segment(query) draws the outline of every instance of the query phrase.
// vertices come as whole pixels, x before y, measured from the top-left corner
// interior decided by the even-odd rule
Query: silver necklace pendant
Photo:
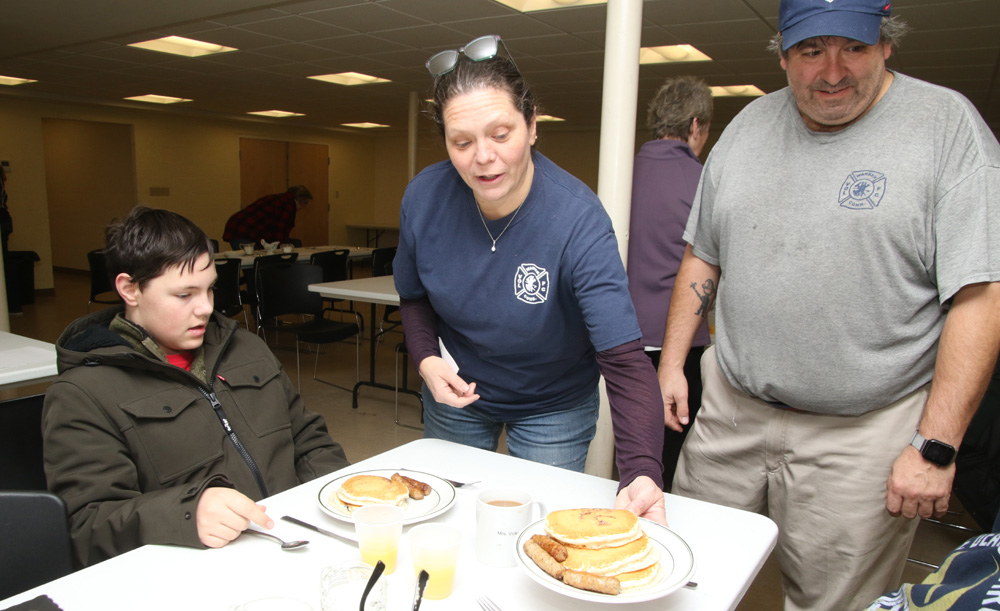
[[[496,253],[496,243],[511,225],[522,207],[524,202],[521,203],[514,212],[511,218],[499,235],[494,238],[486,222],[478,203],[474,201],[475,206],[485,230],[486,230],[492,242],[491,252]]]

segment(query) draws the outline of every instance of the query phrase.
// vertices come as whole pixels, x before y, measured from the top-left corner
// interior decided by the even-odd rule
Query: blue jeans
[[[424,416],[424,438],[442,439],[490,451],[496,451],[501,432],[506,425],[508,453],[512,456],[567,469],[583,472],[590,443],[595,434],[599,407],[599,394],[597,390],[579,405],[569,410],[507,420],[486,415],[473,404],[464,408],[456,408],[436,402],[425,384],[423,388]]]

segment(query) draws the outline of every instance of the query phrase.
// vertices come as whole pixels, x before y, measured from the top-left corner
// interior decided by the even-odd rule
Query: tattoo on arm
[[[708,313],[709,307],[714,296],[715,292],[715,282],[711,279],[706,279],[701,286],[702,291],[699,293],[697,282],[692,282],[690,286],[701,301],[701,305],[694,314],[706,319]]]

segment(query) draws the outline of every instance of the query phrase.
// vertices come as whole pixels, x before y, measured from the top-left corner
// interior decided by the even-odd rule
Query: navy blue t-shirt
[[[460,368],[459,375],[467,382],[477,382],[478,406],[487,413],[516,417],[574,408],[595,390],[599,375],[595,354],[641,337],[611,221],[594,192],[539,153],[533,152],[534,174],[529,195],[491,253],[492,242],[483,224],[472,192],[448,160],[426,168],[410,182],[402,201],[399,245],[393,266],[396,290],[403,299],[428,298],[439,318],[438,333]],[[512,216],[486,222],[493,236],[499,236]]]

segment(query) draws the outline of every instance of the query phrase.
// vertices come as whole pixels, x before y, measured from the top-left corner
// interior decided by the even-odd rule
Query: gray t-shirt
[[[885,96],[860,121],[836,133],[819,133],[808,131],[787,88],[754,101],[729,125],[709,156],[684,236],[698,257],[721,268],[716,316],[717,354],[722,371],[733,386],[762,399],[820,413],[855,415],[887,406],[930,381],[948,300],[964,285],[1000,280],[1000,146],[972,105],[959,93],[897,74]]]

